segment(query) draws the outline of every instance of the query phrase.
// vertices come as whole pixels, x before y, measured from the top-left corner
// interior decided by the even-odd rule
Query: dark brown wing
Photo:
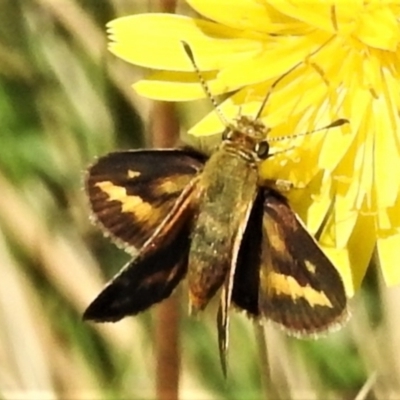
[[[115,322],[127,316],[138,314],[164,299],[169,297],[179,282],[186,275],[190,235],[189,223],[187,223],[179,231],[178,235],[166,246],[158,248],[156,251],[144,256],[140,255],[124,267],[120,273],[115,277],[89,306],[85,312],[83,318],[100,322]]]
[[[263,238],[260,275],[259,306],[262,315],[280,325],[289,333],[297,336],[314,335],[340,327],[348,317],[346,306],[346,296],[344,286],[338,272],[288,205],[286,199],[278,193],[267,188],[265,192],[263,226]]]
[[[204,163],[204,157],[198,153],[185,150],[136,150],[138,151],[115,152],[101,158],[87,170],[85,186],[92,210],[94,219],[119,246],[134,255],[140,250],[172,212],[181,207],[176,205],[179,198],[185,196],[184,191],[191,190],[190,186],[198,173],[202,170]]]
[[[261,258],[262,236],[262,223],[264,211],[263,205],[264,199],[264,191],[260,191],[254,204],[243,238],[238,258],[234,279],[232,294],[232,301],[235,306],[247,312],[251,316],[259,316],[259,282]]]
[[[222,369],[225,376],[227,372],[227,356],[229,340],[229,311],[231,303],[240,308],[252,314],[258,314],[258,300],[259,278],[260,255],[261,241],[262,234],[261,229],[263,209],[262,204],[262,192],[260,192],[251,206],[251,211],[249,217],[244,219],[235,238],[233,249],[230,269],[228,275],[222,288],[220,305],[218,310],[217,319],[219,350]]]
[[[128,249],[135,255],[135,259],[125,266],[90,305],[84,314],[84,318],[97,321],[116,321],[126,316],[137,314],[169,296],[182,278],[186,274],[191,225],[196,203],[195,197],[197,177],[203,166],[203,156],[184,150],[150,150],[113,153],[100,159],[89,169],[86,184],[86,188],[95,218],[110,236],[123,247]]]
[[[253,203],[247,205],[247,212],[244,216],[243,220],[239,227],[234,237],[231,256],[230,259],[230,267],[224,283],[222,287],[221,296],[217,317],[217,322],[218,338],[220,359],[223,372],[226,377],[227,373],[227,357],[229,341],[229,325],[230,321],[229,316],[229,312],[231,304],[238,260],[242,245],[243,239],[253,207]]]

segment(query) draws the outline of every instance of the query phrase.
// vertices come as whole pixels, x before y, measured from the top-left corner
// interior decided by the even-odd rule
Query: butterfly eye
[[[269,153],[269,143],[266,141],[262,141],[258,143],[257,144],[255,147],[255,151],[260,159],[265,159],[268,157]]]

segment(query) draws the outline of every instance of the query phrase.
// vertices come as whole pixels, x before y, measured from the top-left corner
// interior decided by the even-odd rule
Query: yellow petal
[[[379,256],[380,264],[384,279],[387,285],[395,285],[400,284],[400,269],[398,265],[399,254],[400,244],[400,232],[398,232],[385,237],[378,238],[377,243],[377,248]]]
[[[233,63],[226,67],[221,73],[221,78],[228,83],[234,81],[246,85],[264,81],[273,78],[277,78],[287,72],[296,65],[303,63],[303,60],[327,41],[330,37],[318,32],[317,33],[299,37],[292,37],[284,38],[280,37],[276,40],[270,39],[265,43],[263,51],[259,54],[252,57],[244,58],[241,62]]]
[[[320,84],[320,79],[316,74],[309,76],[306,83],[303,78],[304,69],[300,69],[293,73],[291,84],[282,87],[273,89],[268,102],[262,113],[263,120],[267,126],[274,128],[276,126],[283,125],[288,119],[288,115],[290,115],[290,120],[301,114],[306,114],[310,108],[312,104],[319,104],[326,93],[324,87]],[[219,105],[221,112],[225,115],[228,120],[237,117],[241,107],[241,115],[256,116],[262,103],[270,89],[271,80],[268,82],[250,86],[236,93]],[[215,113],[211,113],[204,118],[188,132],[196,136],[211,135],[222,131],[223,127]],[[294,129],[287,129],[284,133],[285,137],[291,134],[302,133]],[[302,94],[306,92],[308,96],[302,96]],[[232,83],[237,82],[232,79]],[[317,108],[313,106],[313,111]],[[309,90],[311,86],[313,90]]]
[[[310,2],[286,0],[270,0],[269,4],[278,10],[283,14],[304,22],[305,23],[318,28],[322,31],[333,33],[336,31],[336,25],[333,19],[332,12],[332,7],[329,2],[321,1],[313,1],[311,5]]]
[[[392,125],[387,103],[382,99],[377,99],[375,102],[374,117],[375,127],[372,127],[375,138],[374,159],[375,176],[376,198],[378,208],[390,207],[394,205],[399,190],[400,182],[400,174],[393,171],[400,171],[400,156],[398,146],[399,135]]]
[[[395,14],[387,6],[383,7],[380,5],[376,5],[374,9],[370,8],[368,12],[364,12],[360,20],[357,31],[355,33],[360,40],[369,46],[384,50],[395,51],[399,43],[400,31],[398,21]]]
[[[325,253],[330,259],[340,273],[345,284],[347,294],[348,293],[353,293],[353,277],[351,273],[351,267],[349,263],[348,252],[346,248],[338,248],[335,244],[335,237],[334,222],[333,213],[328,210],[328,212],[324,219],[324,225],[322,231],[320,233],[319,242],[321,247]]]
[[[259,1],[251,0],[234,0],[234,5],[231,0],[186,0],[199,14],[225,25],[238,29],[244,30],[248,29],[253,31],[268,32],[271,30],[270,21],[270,16],[268,12],[269,7],[260,3]]]
[[[271,180],[281,180],[289,182],[293,187],[291,193],[293,198],[300,196],[303,201],[305,197],[310,197],[314,188],[307,186],[308,182],[312,180],[314,176],[314,170],[311,168],[307,168],[304,174],[299,174],[298,172],[302,165],[302,160],[303,152],[299,152],[296,148],[290,148],[287,144],[278,146],[271,142],[270,154],[270,158],[261,163],[259,170],[260,179]]]
[[[133,85],[134,90],[139,94],[145,97],[158,100],[173,101],[185,101],[198,99],[206,97],[204,89],[200,83],[197,73],[186,72],[162,71],[154,73],[145,79],[139,81]],[[209,71],[202,74],[203,78],[207,83],[208,88],[213,95],[218,95],[238,88],[233,86],[229,87],[219,79],[216,72]]]
[[[336,196],[335,201],[335,218],[336,240],[336,247],[342,248],[346,246],[353,232],[356,223],[358,219],[358,212],[353,210],[348,201],[346,197]]]
[[[319,230],[318,234],[320,243],[325,246],[339,248],[336,244],[336,235],[335,218],[334,211],[331,207],[330,209],[328,209],[322,225]]]
[[[398,197],[394,206],[386,210],[380,210],[378,222],[378,233],[377,248],[379,256],[380,265],[386,284],[391,285],[395,285],[400,283],[400,269],[398,266],[398,257],[400,245],[400,215],[399,211],[400,207],[400,197],[398,193]]]
[[[358,182],[359,190],[359,195],[357,199],[356,206],[357,209],[361,209],[360,208],[365,199],[367,203],[367,208],[370,209],[373,207],[372,200],[372,193],[374,174],[374,134],[368,131],[364,133],[366,137],[365,138],[364,143],[360,143],[360,148],[357,154],[354,167],[355,171],[360,170],[360,181]]]
[[[374,217],[370,215],[359,215],[359,216],[352,235],[348,242],[347,248],[352,272],[352,278],[355,289],[356,288],[360,287],[362,280],[365,275],[368,266],[372,256],[376,241],[376,235]]]
[[[384,209],[379,209],[374,213],[376,213],[377,227],[379,231],[389,231],[395,226],[392,221],[389,214],[387,209],[386,208]],[[379,237],[379,232],[378,235]]]
[[[392,71],[383,70],[382,73],[384,77],[386,84],[384,88],[384,94],[389,107],[391,111],[391,121],[393,125],[393,130],[397,133],[397,127],[399,123],[398,119],[397,110],[400,109],[400,93],[398,89],[398,85],[400,74],[399,72],[394,73],[393,69]],[[395,58],[394,64],[397,64],[398,57],[398,53],[394,53],[394,60]]]
[[[357,115],[352,113],[351,114],[350,124],[341,127],[337,129],[331,130],[326,134],[323,146],[320,154],[319,163],[320,168],[330,171],[334,171],[340,161],[344,162],[342,159],[344,155],[349,153],[350,149],[357,137],[357,128],[361,121],[357,121]],[[356,103],[359,108],[358,114],[363,116],[367,113],[365,109],[370,105],[370,100],[362,96],[360,91],[355,94],[360,94],[359,99],[356,95],[352,102]],[[346,158],[348,165],[341,168],[341,170],[348,171],[352,171],[353,168],[351,164],[353,156],[350,156]],[[353,147],[353,155],[357,150]],[[353,121],[353,114],[355,118]]]
[[[338,249],[334,247],[327,246],[321,245],[321,247],[324,252],[339,272],[345,287],[345,290],[348,297],[352,297],[354,294],[354,287],[352,270],[352,266],[349,261],[349,255],[347,249]]]
[[[193,67],[182,45],[182,41],[186,41],[191,46],[197,63],[200,69],[205,71],[216,70],[250,57],[262,49],[261,43],[250,39],[242,38],[243,33],[234,29],[207,21],[169,14],[139,14],[120,18],[112,21],[108,25],[111,42],[109,47],[111,52],[128,62],[155,69],[182,71],[193,71]]]
[[[319,195],[314,197],[314,201],[310,205],[308,209],[306,223],[309,230],[314,234],[319,230],[330,209],[332,205],[333,200],[330,194],[331,186],[330,182],[325,182],[321,189],[323,190]]]

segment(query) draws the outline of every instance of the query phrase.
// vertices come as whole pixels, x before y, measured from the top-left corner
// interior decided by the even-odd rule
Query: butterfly
[[[221,362],[225,375],[229,334],[229,310],[232,305],[253,317],[272,321],[290,334],[297,336],[314,336],[342,326],[348,317],[345,289],[339,273],[290,207],[286,198],[271,185],[262,184],[258,172],[259,164],[272,156],[267,138],[268,128],[258,119],[240,115],[234,122],[228,125],[218,148],[209,158],[191,149],[161,149],[115,152],[100,158],[87,170],[85,188],[95,221],[114,242],[132,255],[132,259],[107,285],[85,311],[84,319],[99,322],[115,322],[127,316],[138,314],[169,297],[180,282],[187,278],[191,313],[203,310],[214,296],[220,296],[217,322]]]

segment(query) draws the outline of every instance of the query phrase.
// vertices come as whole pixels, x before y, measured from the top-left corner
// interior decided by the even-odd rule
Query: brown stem
[[[178,400],[179,394],[180,356],[179,333],[179,297],[176,293],[157,307],[156,324],[156,358],[157,362],[156,371],[156,392],[158,400]],[[175,113],[174,104],[163,102],[155,102],[151,114],[151,132],[152,146],[157,148],[172,147],[176,143],[179,133],[179,125]],[[165,12],[174,12],[176,5],[176,0],[160,0],[159,5],[160,11]]]
[[[158,306],[156,320],[156,355],[157,359],[156,376],[156,388],[158,400],[173,400],[178,399],[179,389],[180,356],[179,335],[179,297],[177,291],[173,296],[168,299]],[[152,145],[157,148],[168,147],[172,147],[177,140],[179,129],[179,125],[175,117],[174,108],[172,103],[158,102],[154,104],[152,112]]]
[[[156,398],[159,400],[177,400],[179,395],[180,357],[179,330],[179,292],[175,292],[175,294],[161,304],[156,309],[155,337],[156,367]],[[154,102],[150,114],[150,137],[151,146],[157,148],[164,148],[173,147],[178,139],[179,131],[179,124],[177,120],[173,103],[159,102]],[[157,11],[173,13],[176,7],[176,0],[158,0]]]
[[[156,388],[158,400],[173,400],[178,399],[179,387],[180,358],[179,339],[179,297],[177,293],[158,306],[156,318],[156,358],[157,362],[156,371]],[[153,105],[151,123],[152,143],[153,147],[161,148],[173,146],[178,136],[179,126],[175,117],[174,107],[173,103],[158,102]]]

